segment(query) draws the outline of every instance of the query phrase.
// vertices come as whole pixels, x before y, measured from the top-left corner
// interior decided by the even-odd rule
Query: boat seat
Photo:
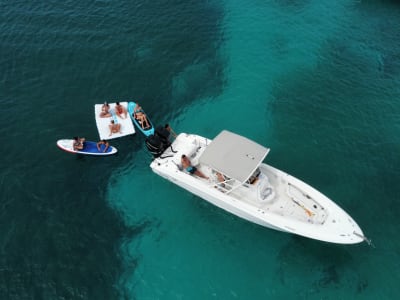
[[[275,193],[274,189],[269,182],[268,178],[266,176],[262,176],[262,183],[261,181],[257,188],[258,192],[258,198],[260,202],[265,203],[272,203],[275,197]]]

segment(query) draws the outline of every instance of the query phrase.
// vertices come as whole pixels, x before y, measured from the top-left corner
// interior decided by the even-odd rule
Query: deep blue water
[[[399,297],[397,285],[400,279],[399,211],[400,95],[400,4],[396,1],[234,1],[51,1],[36,3],[23,0],[0,2],[0,129],[3,139],[0,180],[0,299],[377,299],[395,299]],[[330,197],[350,214],[373,241],[374,247],[364,244],[349,246],[327,244],[266,229],[234,217],[158,177],[149,169],[150,158],[143,145],[141,133],[111,141],[119,150],[117,155],[105,158],[75,156],[59,151],[55,140],[80,135],[90,140],[99,139],[94,119],[94,103],[138,100],[156,124],[170,123],[177,132],[194,132],[211,138],[224,128],[247,136],[271,148],[267,163],[303,179]]]

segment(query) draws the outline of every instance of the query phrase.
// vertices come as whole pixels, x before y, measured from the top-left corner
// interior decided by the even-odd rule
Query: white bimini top
[[[241,182],[245,182],[254,172],[264,159],[268,153],[270,149],[262,146],[255,142],[246,138],[231,132],[224,130],[214,138],[212,142],[208,145],[203,154],[199,157],[199,162],[209,166],[217,171],[222,173],[227,176],[235,179]]]

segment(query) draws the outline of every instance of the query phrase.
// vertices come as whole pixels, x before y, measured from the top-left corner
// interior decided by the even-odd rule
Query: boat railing
[[[301,191],[302,190],[292,183],[288,183],[286,188],[286,192],[289,197],[293,203],[303,211],[304,211],[304,216],[307,220],[309,222],[323,224],[328,216],[327,211],[311,196]]]
[[[242,185],[234,179],[228,179],[226,180],[221,182],[217,180],[214,181],[211,185],[216,188],[222,192],[229,194],[230,193]]]

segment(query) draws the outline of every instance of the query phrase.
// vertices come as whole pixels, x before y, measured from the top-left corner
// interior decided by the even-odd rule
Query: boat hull
[[[195,186],[191,185],[187,178],[178,178],[181,176],[172,176],[169,174],[161,172],[157,169],[153,169],[153,171],[160,176],[193,194],[209,202],[214,205],[231,213],[241,218],[257,224],[263,226],[273,229],[283,231],[288,231],[282,228],[277,227],[263,219],[258,218],[253,214],[249,213],[244,209],[242,209],[237,205],[228,202],[230,201],[229,197],[221,197],[220,193],[217,189],[213,190],[206,185]]]
[[[302,181],[282,171],[263,163],[260,166],[261,174],[255,184],[246,184],[230,190],[221,191],[213,179],[206,180],[186,173],[179,166],[179,159],[182,154],[189,155],[193,163],[199,167],[203,173],[212,177],[212,172],[205,166],[198,166],[197,160],[207,146],[212,141],[196,135],[185,135],[181,134],[172,145],[175,152],[166,151],[163,157],[155,159],[151,164],[151,168],[155,173],[199,197],[224,210],[248,221],[265,227],[322,241],[341,244],[354,244],[364,241],[362,231],[355,221],[342,209],[327,197],[318,191]],[[257,199],[265,184],[272,188],[274,196],[269,199]]]

